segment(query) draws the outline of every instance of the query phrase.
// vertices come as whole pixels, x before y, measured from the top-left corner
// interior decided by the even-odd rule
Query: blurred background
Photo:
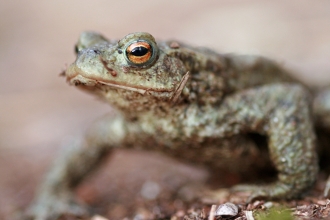
[[[11,1],[0,0],[0,218],[4,219],[27,205],[31,200],[34,192],[44,173],[59,150],[67,142],[82,134],[92,121],[110,111],[110,107],[68,85],[58,74],[69,64],[74,61],[74,45],[82,31],[91,30],[100,32],[109,38],[120,38],[131,32],[144,31],[151,33],[158,39],[175,39],[199,46],[205,46],[223,53],[259,54],[275,59],[307,83],[313,85],[324,85],[330,83],[330,1],[292,0],[265,1],[259,0],[213,0],[208,1],[188,0],[131,1],[97,0],[43,1],[39,0]],[[116,153],[114,161],[109,164],[111,175],[130,175],[140,169],[150,170],[148,174],[138,175],[134,181],[139,178],[158,181],[157,173],[179,173],[178,184],[192,179],[203,181],[206,176],[205,171],[183,165],[157,155],[152,157],[139,153],[123,152]],[[101,192],[102,184],[96,185]]]

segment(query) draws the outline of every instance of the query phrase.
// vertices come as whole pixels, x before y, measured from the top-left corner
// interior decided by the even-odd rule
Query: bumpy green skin
[[[270,185],[247,188],[252,191],[251,199],[261,197],[269,199],[291,199],[302,195],[315,181],[318,170],[311,108],[312,98],[309,91],[302,84],[292,77],[276,63],[262,57],[229,55],[219,54],[207,49],[191,47],[174,41],[156,42],[149,33],[133,33],[118,41],[109,41],[97,33],[87,32],[82,34],[77,45],[78,54],[75,62],[69,66],[64,75],[69,83],[100,97],[119,111],[116,117],[105,118],[90,129],[84,140],[74,145],[57,161],[42,187],[31,212],[35,219],[55,218],[60,212],[83,213],[84,209],[71,202],[71,192],[84,178],[89,173],[95,169],[103,157],[115,148],[141,148],[150,150],[161,151],[171,156],[195,163],[202,163],[219,170],[229,170],[230,172],[245,173],[251,168],[264,166],[267,162],[264,150],[258,147],[248,134],[257,133],[267,137],[270,159],[278,172],[278,180]],[[134,66],[127,61],[124,51],[129,43],[140,39],[150,42],[155,45],[154,51],[158,53],[154,61],[143,66]]]

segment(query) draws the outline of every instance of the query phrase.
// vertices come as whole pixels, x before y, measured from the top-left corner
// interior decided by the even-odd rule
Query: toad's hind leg
[[[269,152],[271,160],[278,172],[278,180],[268,185],[261,185],[257,187],[252,186],[243,188],[252,192],[250,200],[261,198],[270,199],[291,199],[299,197],[306,193],[315,181],[318,172],[317,157],[315,146],[315,138],[314,134],[310,108],[310,97],[306,90],[301,86],[290,84],[273,84],[252,89],[236,94],[224,101],[229,108],[230,112],[237,110],[230,119],[239,121],[235,124],[241,126],[242,131],[250,130],[262,133],[267,135]],[[225,120],[222,124],[227,122]]]

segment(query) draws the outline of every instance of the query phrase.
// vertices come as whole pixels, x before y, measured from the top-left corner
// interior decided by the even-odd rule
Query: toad
[[[215,170],[246,174],[250,168],[262,167],[271,162],[278,173],[276,181],[266,185],[242,186],[242,189],[251,191],[250,201],[257,198],[274,199],[292,199],[303,195],[315,182],[318,171],[318,161],[314,123],[321,121],[328,115],[330,107],[326,105],[329,95],[321,95],[303,84],[275,62],[260,56],[221,54],[205,48],[197,48],[175,41],[156,41],[150,33],[139,32],[130,34],[118,41],[108,40],[100,34],[92,32],[83,32],[76,46],[77,59],[63,73],[68,83],[97,96],[112,106],[117,112],[115,116],[103,118],[89,129],[83,140],[72,145],[55,163],[42,186],[32,209],[35,219],[54,219],[62,213],[82,214],[85,210],[75,202],[72,191],[98,166],[103,157],[118,148],[136,148],[163,152],[168,155],[186,161],[203,164]],[[266,140],[266,146],[260,147],[251,134],[263,136]]]

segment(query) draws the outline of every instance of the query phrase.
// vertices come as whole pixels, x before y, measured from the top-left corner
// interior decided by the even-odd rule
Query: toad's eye
[[[143,41],[137,41],[139,42],[135,42],[129,45],[126,50],[126,57],[130,63],[137,65],[142,65],[150,62],[152,57],[153,57],[153,49],[151,45],[147,42]]]

